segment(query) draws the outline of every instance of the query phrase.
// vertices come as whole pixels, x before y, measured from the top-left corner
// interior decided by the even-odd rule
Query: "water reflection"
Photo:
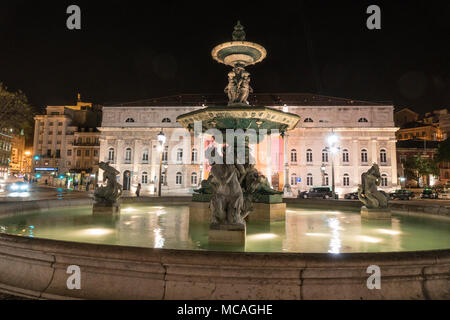
[[[358,212],[333,211],[292,208],[287,209],[286,221],[267,223],[247,223],[247,239],[245,247],[210,245],[208,241],[209,223],[189,223],[189,210],[187,206],[162,206],[124,205],[119,216],[93,216],[91,207],[55,209],[44,212],[16,216],[0,219],[0,231],[25,236],[94,243],[99,243],[158,248],[268,252],[320,252],[334,254],[345,252],[367,252],[441,249],[450,247],[450,224],[448,220],[429,219],[404,216],[394,216],[391,221],[378,221],[362,220]]]

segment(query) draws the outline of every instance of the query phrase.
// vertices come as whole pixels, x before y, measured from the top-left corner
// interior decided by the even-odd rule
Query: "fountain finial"
[[[238,20],[236,25],[232,34],[232,40],[235,41],[245,41],[245,37],[246,35],[244,29],[239,20]]]

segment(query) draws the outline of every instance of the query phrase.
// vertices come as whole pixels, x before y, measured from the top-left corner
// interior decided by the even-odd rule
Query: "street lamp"
[[[335,193],[335,182],[334,163],[334,155],[339,149],[334,145],[336,144],[338,140],[338,136],[336,134],[332,133],[327,139],[329,145],[329,149],[331,154],[332,172],[331,171],[332,177],[332,197],[334,200],[336,196]]]
[[[159,177],[158,182],[159,180],[158,193],[158,197],[161,197],[161,189],[162,183],[161,179],[162,175],[162,159],[163,147],[166,140],[166,138],[164,134],[161,129],[161,132],[157,135],[157,139],[160,145],[159,147],[160,155]]]

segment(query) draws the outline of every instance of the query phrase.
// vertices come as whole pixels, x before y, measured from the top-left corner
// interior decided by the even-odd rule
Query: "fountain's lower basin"
[[[441,244],[424,247],[423,243],[415,249],[404,247],[403,250],[423,250],[406,252],[329,253],[330,250],[351,251],[346,245],[346,240],[342,237],[339,245],[336,236],[339,232],[335,220],[341,214],[305,211],[291,213],[297,209],[288,207],[284,238],[275,226],[269,223],[269,230],[254,229],[248,224],[248,240],[245,250],[254,252],[219,252],[220,248],[201,247],[191,235],[202,233],[183,224],[183,219],[175,219],[173,225],[180,229],[179,237],[187,237],[185,250],[148,248],[132,246],[122,232],[127,225],[119,223],[116,233],[122,245],[107,245],[108,241],[79,242],[41,239],[0,233],[0,291],[31,297],[46,298],[135,299],[376,299],[449,299],[450,250],[441,248],[448,248],[449,235],[444,232],[439,235]],[[385,239],[399,237],[398,247],[413,240],[418,231],[402,227],[402,216],[394,216],[391,228],[380,226],[372,229],[399,230],[401,234],[377,230],[378,237],[365,233],[368,229],[362,225],[360,230],[364,236],[357,251],[390,251],[383,248],[383,241],[375,242],[373,238]],[[289,216],[302,216],[306,217],[306,221],[316,214],[323,216],[325,225],[332,229],[329,236],[323,236],[321,232],[302,229],[312,224],[304,224],[302,219],[293,224]],[[142,231],[146,227],[153,240],[147,239],[147,246],[157,247],[164,235],[163,231],[155,232],[153,222],[168,214],[146,214],[144,221]],[[66,272],[69,265],[79,265],[82,273],[82,290],[68,290],[66,284],[68,276]],[[279,248],[290,248],[289,251],[304,251],[302,245],[307,237],[314,238],[317,244],[328,244],[324,253],[281,253]],[[367,267],[374,264],[381,268],[381,290],[369,290],[366,284],[368,276]],[[134,215],[139,216],[145,214],[126,210],[137,206],[124,205],[119,221],[126,222]],[[82,228],[90,219],[82,215],[71,216],[71,223]],[[107,236],[98,225],[86,233],[91,238]],[[255,252],[259,246],[255,243],[264,243],[261,247],[273,252]],[[292,232],[296,235],[308,233],[312,235],[290,239]],[[28,213],[20,216],[25,223],[33,215]],[[348,218],[359,217],[357,213],[343,212]],[[308,251],[321,252],[317,246]],[[4,226],[5,219],[1,219],[0,224]],[[278,240],[278,250],[273,247]],[[60,221],[66,221],[63,214]],[[448,223],[440,220],[438,224]],[[34,231],[41,227],[34,226]]]

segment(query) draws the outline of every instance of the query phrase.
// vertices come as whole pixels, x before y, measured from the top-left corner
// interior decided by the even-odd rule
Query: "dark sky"
[[[267,49],[269,56],[261,63],[248,69],[252,75],[252,86],[256,92],[306,92],[357,99],[379,101],[393,101],[397,107],[408,107],[421,112],[450,106],[450,1],[444,1],[298,1],[151,1],[23,1],[3,1],[0,5],[0,80],[11,89],[22,89],[37,109],[49,104],[73,103],[77,92],[81,92],[83,99],[102,104],[130,101],[182,93],[221,93],[226,83],[227,67],[212,60],[210,52],[215,45],[230,40],[233,28],[238,18],[245,27],[247,40],[259,43]],[[82,28],[79,32],[66,29],[66,7],[71,4],[80,5],[82,12]],[[382,29],[373,31],[366,28],[366,7],[374,3],[381,7]]]

